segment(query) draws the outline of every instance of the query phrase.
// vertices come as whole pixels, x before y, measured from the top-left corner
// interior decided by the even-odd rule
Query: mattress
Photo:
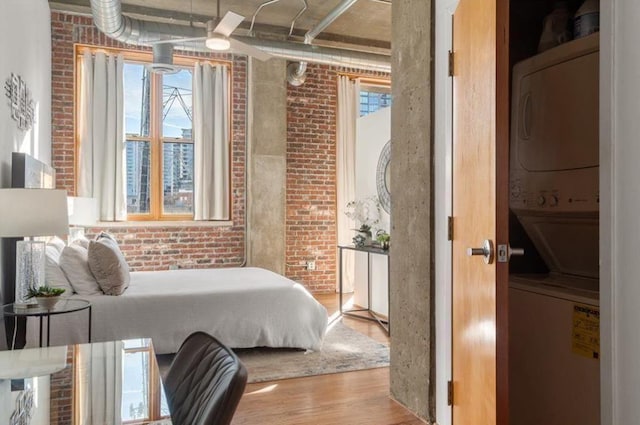
[[[142,272],[132,272],[129,288],[120,296],[85,296],[73,295],[72,298],[89,300],[92,305],[92,342],[151,337],[157,354],[175,353],[187,336],[196,331],[203,331],[212,335],[231,348],[274,347],[320,350],[328,319],[326,309],[301,285],[285,277],[264,269],[248,267],[243,268],[203,269]],[[87,342],[87,310],[73,313],[53,316],[51,320],[51,346]],[[38,319],[29,319],[26,345],[38,346]]]

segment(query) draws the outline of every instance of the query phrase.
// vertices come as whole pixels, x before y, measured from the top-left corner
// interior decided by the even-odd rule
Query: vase
[[[56,305],[60,299],[60,297],[58,296],[54,296],[52,297],[35,297],[37,302],[39,306],[40,307],[47,310],[52,310]]]
[[[364,239],[363,246],[370,246],[374,243],[373,242],[372,236],[370,232],[358,232],[358,234],[362,236]]]

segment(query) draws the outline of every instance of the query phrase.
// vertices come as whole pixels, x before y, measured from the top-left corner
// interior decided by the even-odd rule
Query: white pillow
[[[73,244],[79,245],[82,247],[86,249],[88,249],[90,241],[84,235],[80,235],[70,243]]]
[[[66,290],[62,295],[62,297],[67,297],[73,295],[73,289],[63,271],[59,265],[59,261],[61,254],[58,250],[58,247],[53,244],[47,243],[45,250],[45,285],[55,288],[61,288]]]
[[[95,278],[89,269],[88,258],[88,250],[75,242],[64,248],[60,257],[59,264],[77,295],[100,295],[102,292]]]
[[[47,242],[47,246],[50,246],[56,249],[58,253],[58,257],[62,251],[66,245],[66,244],[63,240],[56,236],[54,236]]]

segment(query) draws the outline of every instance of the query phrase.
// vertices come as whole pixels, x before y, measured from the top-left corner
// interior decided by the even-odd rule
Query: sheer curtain
[[[85,52],[81,59],[81,81],[79,89],[80,103],[78,119],[79,131],[78,170],[78,185],[77,192],[79,197],[93,197],[98,199],[100,220],[107,221],[126,220],[126,181],[125,172],[126,156],[124,138],[123,71],[123,59],[121,55],[116,56],[98,52],[93,55],[89,52]]]
[[[359,116],[359,99],[360,85],[358,80],[353,80],[346,76],[338,76],[338,102],[337,135],[337,213],[338,244],[343,245],[351,244],[356,224],[353,220],[346,216],[345,212],[347,203],[355,199],[355,155],[356,133],[356,122]],[[355,252],[348,250],[344,250],[342,260],[343,292],[353,292],[354,288],[355,260]]]
[[[230,163],[229,116],[229,91],[228,70],[226,66],[220,65],[213,66],[206,63],[197,63],[194,68],[193,83],[193,126],[194,148],[194,220],[228,220],[230,216]]]
[[[95,424],[122,424],[121,414],[123,391],[123,361],[124,345],[122,341],[113,341],[99,344],[83,344],[77,346],[79,362],[75,377],[80,388],[76,393],[80,407],[80,423]]]

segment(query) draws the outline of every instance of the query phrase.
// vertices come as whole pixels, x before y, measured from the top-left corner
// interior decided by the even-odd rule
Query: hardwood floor
[[[299,424],[327,425],[332,424],[365,425],[416,425],[425,423],[389,397],[389,368],[378,368],[369,370],[282,380],[252,384],[248,384],[233,420],[232,425],[276,425]],[[374,322],[343,317],[344,324],[382,343],[388,344],[389,339],[386,333]],[[338,313],[338,295],[329,294],[315,296],[327,309],[330,316]]]

